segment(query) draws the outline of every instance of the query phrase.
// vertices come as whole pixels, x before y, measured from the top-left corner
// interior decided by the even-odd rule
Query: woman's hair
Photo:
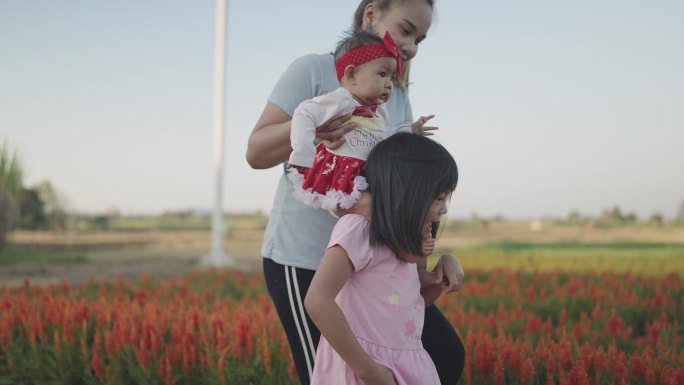
[[[456,187],[458,179],[457,165],[449,152],[439,143],[417,134],[401,133],[391,136],[377,144],[369,155],[364,167],[365,174],[372,202],[370,228],[370,244],[384,244],[397,254],[402,251],[421,256],[421,245],[424,221],[429,210],[434,201],[440,194],[453,192]]]
[[[374,3],[379,11],[383,13],[396,4],[400,4],[409,0],[362,0],[359,4],[354,14],[352,25],[352,32],[355,33],[362,30],[363,20],[365,9],[370,3]],[[410,61],[404,61],[404,70],[402,75],[397,78],[397,85],[403,89],[407,89],[409,83]],[[435,0],[425,0],[430,7],[434,7]]]

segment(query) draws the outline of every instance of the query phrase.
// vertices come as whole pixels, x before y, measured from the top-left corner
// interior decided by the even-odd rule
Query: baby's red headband
[[[338,81],[343,77],[345,68],[349,65],[357,66],[369,62],[378,58],[385,57],[395,58],[397,62],[397,71],[400,76],[403,72],[403,60],[394,41],[388,31],[384,34],[383,44],[378,43],[365,45],[351,50],[342,56],[336,63],[336,70]]]

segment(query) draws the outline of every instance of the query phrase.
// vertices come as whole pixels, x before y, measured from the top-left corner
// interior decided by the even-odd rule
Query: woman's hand
[[[376,362],[370,371],[359,375],[365,385],[396,385],[396,382],[392,373],[388,368]]]
[[[344,135],[349,132],[355,129],[356,125],[353,123],[348,123],[352,115],[352,112],[333,119],[316,128],[316,136],[329,150],[334,150],[340,147],[344,142]]]
[[[438,130],[438,127],[424,125],[436,115],[429,115],[427,116],[422,116],[415,122],[411,124],[411,129],[412,133],[417,134],[424,136],[431,136],[435,134],[432,131]]]
[[[464,277],[464,272],[462,266],[455,256],[448,254],[443,254],[438,261],[433,270],[436,279],[442,287],[445,293],[458,291],[463,283]]]

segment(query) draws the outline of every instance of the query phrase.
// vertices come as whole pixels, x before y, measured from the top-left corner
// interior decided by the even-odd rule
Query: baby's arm
[[[321,95],[303,102],[295,109],[292,118],[290,137],[291,146],[293,150],[289,159],[289,163],[294,166],[309,168],[313,166],[316,149],[313,144],[316,134],[316,127],[320,126],[334,118],[340,117],[352,111],[354,103],[352,98],[347,96],[348,92],[346,92],[336,90],[328,94]]]
[[[385,367],[375,362],[358,342],[340,308],[335,302],[335,298],[353,272],[353,266],[345,249],[338,245],[327,249],[310,285],[305,301],[306,310],[313,321],[330,344],[356,374],[367,384],[379,384],[395,385],[392,373]]]
[[[289,166],[301,170],[312,167],[315,155],[315,146],[313,145],[316,131],[317,119],[316,115],[321,113],[322,107],[316,98],[302,102],[295,110],[292,119],[290,135],[290,139],[292,150],[289,159]]]

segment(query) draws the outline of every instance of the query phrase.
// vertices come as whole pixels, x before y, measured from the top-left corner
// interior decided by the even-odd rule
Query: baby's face
[[[363,64],[357,67],[355,79],[352,83],[345,86],[356,98],[361,104],[368,105],[380,105],[388,101],[392,94],[393,85],[393,81],[396,71],[397,64],[395,58],[382,57]]]

